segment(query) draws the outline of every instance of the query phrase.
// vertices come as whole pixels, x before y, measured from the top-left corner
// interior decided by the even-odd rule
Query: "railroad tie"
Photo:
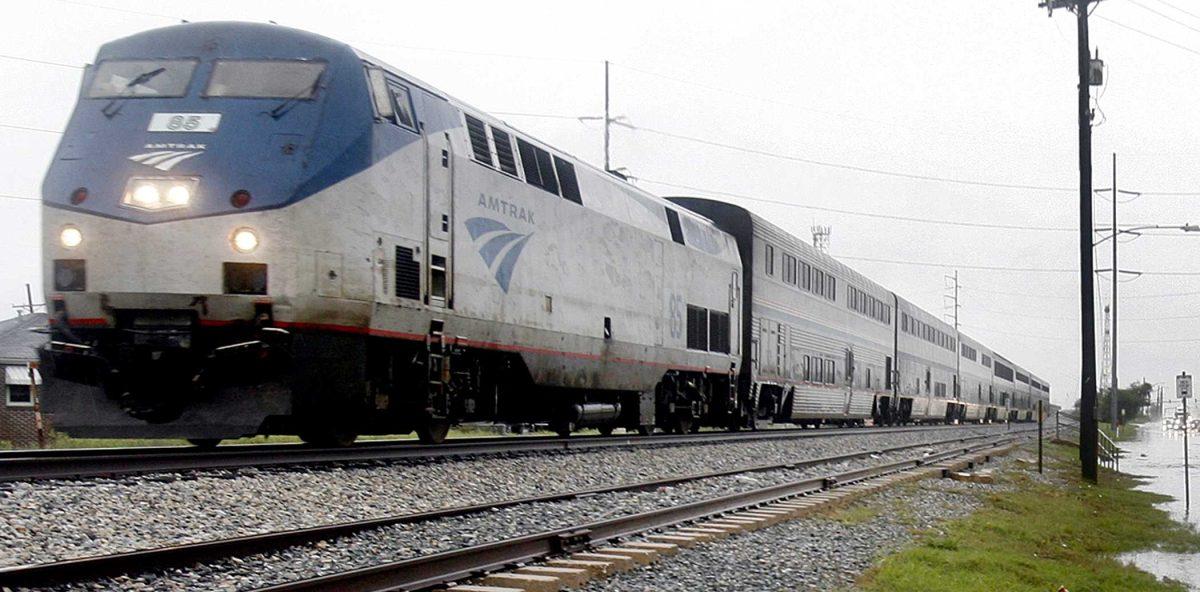
[[[631,570],[635,567],[635,563],[633,559],[623,555],[617,555],[594,552],[585,552],[571,555],[570,559],[594,562],[602,562],[608,564],[610,572],[622,572]]]
[[[636,549],[643,549],[657,552],[662,555],[668,556],[677,554],[680,548],[693,545],[685,545],[673,540],[662,540],[663,535],[648,535],[645,541],[631,541],[624,544],[625,547]]]
[[[647,539],[656,543],[662,543],[674,545],[685,548],[690,548],[696,546],[697,544],[706,540],[711,540],[711,537],[704,537],[697,535],[691,535],[686,533],[677,532],[669,534],[653,534],[646,537]],[[629,543],[633,545],[636,543]]]
[[[559,592],[564,586],[563,580],[557,577],[545,575],[521,574],[520,573],[496,573],[485,576],[479,580],[480,585],[523,590],[527,592]]]
[[[442,589],[445,592],[524,592],[524,589],[518,588],[476,585],[460,585]]]
[[[680,533],[709,537],[710,540],[717,540],[725,538],[730,535],[728,531],[716,528],[709,528],[700,526],[679,527],[676,531]]]
[[[573,569],[578,569],[586,571],[592,577],[606,577],[618,571],[614,568],[612,563],[601,561],[594,561],[574,559],[553,559],[545,562],[545,566]]]
[[[625,556],[637,563],[643,565],[647,565],[653,562],[658,558],[659,552],[653,550],[628,547],[621,547],[612,546],[595,549],[599,553],[613,555],[620,555]]]
[[[548,576],[557,578],[562,581],[564,586],[570,588],[579,587],[587,583],[590,579],[590,572],[585,569],[543,565],[534,565],[532,566],[526,566],[516,569],[515,574]]]

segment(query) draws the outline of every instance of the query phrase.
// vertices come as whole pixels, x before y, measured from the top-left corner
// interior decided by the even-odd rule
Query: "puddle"
[[[1151,422],[1139,426],[1137,440],[1119,443],[1127,453],[1121,464],[1121,472],[1145,477],[1147,481],[1137,489],[1171,496],[1175,498],[1160,505],[1175,520],[1191,524],[1200,530],[1200,466],[1200,445],[1200,434],[1194,432],[1189,435],[1190,481],[1192,496],[1190,511],[1185,507],[1184,492],[1183,442],[1181,432],[1163,430],[1159,422]],[[1131,563],[1150,573],[1185,583],[1194,592],[1200,592],[1200,554],[1184,554],[1147,551],[1120,555],[1119,560]]]
[[[1156,551],[1133,553],[1120,555],[1118,559],[1128,563],[1132,563],[1140,568],[1161,578],[1169,578],[1176,581],[1183,582],[1193,591],[1200,591],[1200,555],[1192,554],[1169,553]]]

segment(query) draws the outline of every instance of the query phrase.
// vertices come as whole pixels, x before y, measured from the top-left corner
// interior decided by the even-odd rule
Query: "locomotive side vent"
[[[420,298],[420,263],[414,259],[414,251],[410,248],[396,245],[395,252],[395,292],[396,296],[415,300]]]

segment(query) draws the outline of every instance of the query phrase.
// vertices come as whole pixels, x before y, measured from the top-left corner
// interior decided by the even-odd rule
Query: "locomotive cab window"
[[[395,107],[393,121],[399,125],[415,131],[416,129],[415,119],[413,115],[411,96],[410,90],[406,87],[396,84],[389,84],[391,98]]]
[[[312,99],[315,95],[326,67],[325,63],[317,61],[295,60],[217,60],[203,96],[208,97],[284,99],[299,100]]]
[[[157,97],[165,98],[185,96],[198,60],[192,59],[181,60],[105,60],[98,65],[88,93],[88,98],[134,98]]]

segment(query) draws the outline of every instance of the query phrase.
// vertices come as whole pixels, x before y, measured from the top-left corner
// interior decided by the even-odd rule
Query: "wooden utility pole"
[[[1095,483],[1098,477],[1097,455],[1098,439],[1098,427],[1096,421],[1097,398],[1095,333],[1093,235],[1092,194],[1091,131],[1090,89],[1092,82],[1088,22],[1088,7],[1094,0],[1045,0],[1038,5],[1052,12],[1056,8],[1069,8],[1075,12],[1077,20],[1078,114],[1080,194],[1079,201],[1079,229],[1081,333],[1081,378],[1080,457],[1082,478]]]

